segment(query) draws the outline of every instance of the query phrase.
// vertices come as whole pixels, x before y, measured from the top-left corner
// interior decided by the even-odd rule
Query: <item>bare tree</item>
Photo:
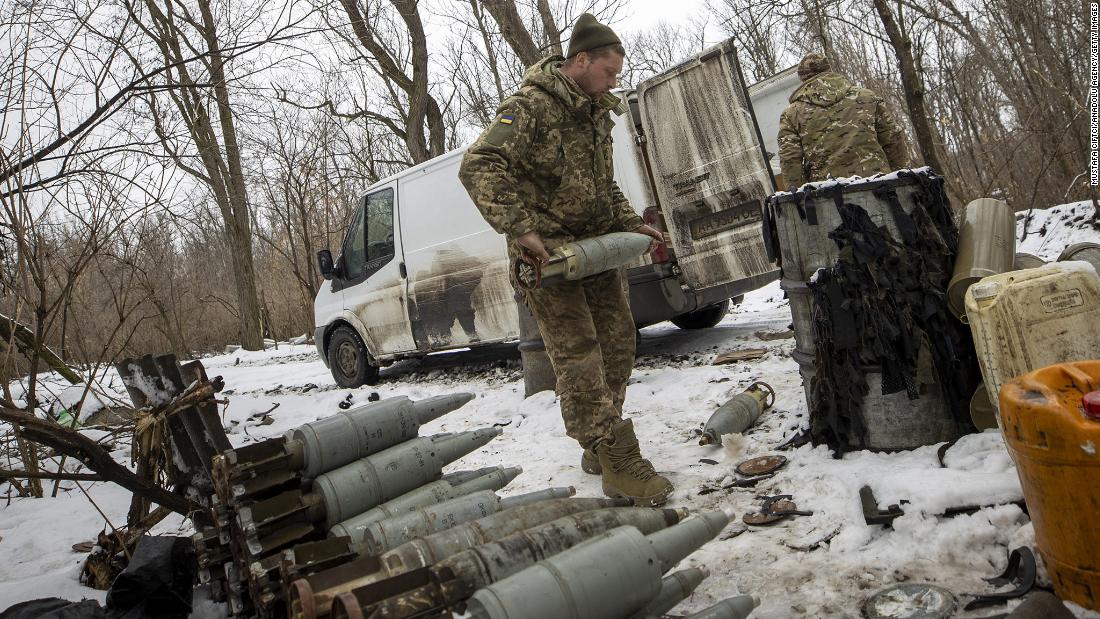
[[[736,42],[742,66],[752,81],[758,81],[775,74],[785,67],[780,65],[783,52],[780,41],[774,33],[781,31],[786,21],[781,8],[776,2],[745,2],[741,0],[709,0],[709,11],[721,16],[720,26],[722,31]]]
[[[917,63],[914,57],[912,41],[904,27],[904,22],[896,19],[894,13],[885,0],[872,0],[876,11],[888,36],[899,67],[902,85],[917,144],[925,164],[942,173],[944,168],[937,153],[936,140],[926,107],[924,81],[917,68]]]
[[[366,106],[342,113],[347,118],[367,117],[382,123],[404,142],[412,164],[419,163],[443,153],[446,142],[446,132],[441,105],[429,90],[429,71],[426,36],[416,0],[389,0],[388,6],[380,0],[340,0],[342,15],[331,11],[325,14],[334,35],[355,52],[355,58],[381,79],[381,91],[387,95],[392,113],[388,115]],[[403,27],[397,27],[387,9],[395,10]]]
[[[200,0],[194,5],[176,0],[145,0],[141,3],[124,0],[129,16],[156,48],[165,64],[174,67],[159,77],[162,83],[172,87],[166,91],[167,104],[154,93],[146,97],[157,136],[178,167],[185,171],[209,189],[222,216],[225,234],[236,261],[231,271],[236,287],[241,344],[246,350],[258,350],[263,348],[252,244],[252,225],[235,108],[230,92],[231,84],[227,63],[233,58],[224,52],[224,37],[238,35],[246,25],[219,23],[211,0]],[[201,50],[204,55],[199,62],[190,65],[183,62],[190,50]],[[177,131],[171,119],[178,119],[186,138]],[[192,146],[198,155],[193,158],[184,150]],[[256,14],[244,16],[242,21],[259,19]]]

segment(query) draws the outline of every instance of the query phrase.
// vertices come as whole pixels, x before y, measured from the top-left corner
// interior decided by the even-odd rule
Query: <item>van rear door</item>
[[[767,281],[763,276],[777,269],[767,258],[761,234],[761,216],[763,199],[774,192],[774,182],[731,39],[639,85],[639,107],[656,190],[684,279],[696,291],[759,278],[753,288]]]

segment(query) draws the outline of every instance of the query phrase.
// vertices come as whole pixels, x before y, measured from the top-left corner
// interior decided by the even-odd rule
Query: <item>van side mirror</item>
[[[317,254],[319,269],[324,279],[331,280],[336,273],[333,258],[329,249],[319,250]]]

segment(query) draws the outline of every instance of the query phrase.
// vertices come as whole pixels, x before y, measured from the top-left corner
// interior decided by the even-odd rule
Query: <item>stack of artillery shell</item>
[[[730,522],[728,513],[708,512],[684,521],[684,511],[642,508],[606,508],[570,515],[481,544],[442,559],[427,568],[409,565],[429,562],[423,555],[395,572],[388,557],[379,557],[386,579],[373,578],[351,590],[339,593],[331,602],[331,617],[355,619],[439,616],[449,610],[469,612],[472,617],[546,619],[571,616],[598,619],[638,619],[662,616],[690,595],[708,574],[700,568],[688,568],[661,578],[669,570],[717,534]],[[326,608],[313,604],[301,616],[324,617]],[[320,600],[315,594],[312,604]]]
[[[325,538],[326,531],[367,511],[379,520],[477,492],[500,490],[521,471],[496,467],[441,476],[442,467],[483,446],[501,433],[497,428],[417,438],[420,426],[460,407],[474,398],[471,394],[452,394],[414,402],[404,397],[383,400],[304,425],[279,438],[227,451],[214,458],[213,472],[215,492],[212,513],[215,526],[202,529],[194,537],[200,563],[200,580],[220,584],[234,616],[282,616],[291,580],[354,560],[360,552],[346,537]]]
[[[436,533],[415,539],[378,556],[363,556],[351,562],[293,581],[289,597],[288,615],[297,618],[327,617],[331,611],[334,598],[345,593],[389,580],[429,566],[473,547],[500,540],[505,537],[570,515],[612,507],[627,507],[631,501],[623,499],[580,498],[562,498],[513,508]],[[378,601],[404,590],[398,589],[391,593],[377,596]],[[678,513],[672,510],[664,510],[660,513]]]
[[[561,617],[584,617],[592,619],[622,619],[644,611],[649,604],[664,605],[662,575],[719,533],[729,522],[730,516],[723,512],[705,512],[674,526],[646,535],[632,526],[619,527],[479,590],[468,600],[467,609],[472,617],[488,619],[553,619]]]
[[[534,564],[571,548],[597,535],[621,526],[632,526],[645,533],[654,532],[677,523],[687,514],[682,510],[620,507],[592,510],[568,516],[506,536],[495,542],[479,545],[437,562],[429,568],[421,568],[342,594],[334,604],[333,616],[357,616],[357,610],[363,615],[400,618],[429,614],[462,604],[477,590],[514,574]],[[397,589],[403,589],[398,595],[392,595]]]
[[[432,534],[509,508],[557,498],[566,498],[575,494],[575,488],[555,488],[523,494],[503,499],[490,490],[485,490],[369,524],[352,532],[351,541],[363,554],[377,555],[417,538]]]
[[[437,481],[427,484],[335,525],[328,531],[331,537],[347,536],[354,541],[363,536],[359,531],[374,523],[386,520],[412,511],[485,490],[498,490],[509,484],[523,469],[519,467],[511,467],[506,469],[480,469],[481,475],[467,479],[463,478],[446,476]]]

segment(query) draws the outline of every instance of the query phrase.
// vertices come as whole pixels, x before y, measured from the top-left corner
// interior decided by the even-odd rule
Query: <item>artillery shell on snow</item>
[[[746,619],[759,603],[759,599],[749,595],[740,595],[722,601],[697,613],[685,617],[685,619]]]
[[[416,437],[421,426],[463,406],[475,397],[469,393],[457,393],[432,397],[414,402],[406,397],[391,398],[351,409],[301,426],[289,432],[287,437],[302,444],[303,462],[303,476],[312,478]]]
[[[659,592],[642,610],[631,616],[631,619],[656,619],[661,617],[692,594],[697,587],[709,576],[708,572],[701,568],[689,568],[675,572],[662,579]]]
[[[321,496],[325,509],[325,526],[328,530],[336,524],[432,481],[440,475],[442,467],[485,445],[502,432],[499,428],[486,428],[440,438],[432,437],[413,439],[319,476],[314,480],[313,491]]]
[[[288,602],[291,616],[311,619],[328,614],[337,595],[416,569],[429,566],[445,558],[472,547],[497,540],[522,530],[543,524],[571,514],[612,507],[623,507],[631,505],[628,499],[570,498],[552,500],[514,508],[406,543],[379,556],[367,556],[337,567],[292,582]]]
[[[363,554],[381,554],[413,539],[441,531],[509,508],[557,498],[567,498],[576,493],[573,487],[537,491],[503,499],[490,490],[480,491],[360,527],[349,529],[352,541]]]
[[[361,535],[354,535],[352,531],[364,528],[368,525],[409,512],[480,491],[485,490],[500,490],[522,472],[521,467],[511,467],[507,469],[494,468],[481,470],[488,471],[483,475],[465,479],[462,483],[448,482],[446,478],[424,485],[336,525],[329,530],[329,535],[333,537],[344,536],[352,537],[355,542],[361,541]]]
[[[480,588],[510,576],[536,562],[555,555],[599,534],[620,526],[633,526],[645,535],[679,523],[687,515],[685,510],[625,507],[596,510],[568,516],[508,536],[497,542],[480,545],[443,560],[430,568],[434,581],[438,582],[448,600],[459,600],[467,598]]]
[[[743,432],[752,426],[763,412],[775,403],[775,390],[764,382],[756,382],[743,392],[733,397],[714,412],[704,426],[699,444],[704,445],[714,444],[721,445],[723,435]]]
[[[430,398],[415,402],[403,396],[372,403],[336,414],[289,431],[286,435],[226,451],[215,457],[212,472],[216,491],[224,503],[233,505],[264,494],[298,488],[303,477],[310,478],[386,449],[416,436],[420,425],[462,406],[473,398],[472,394],[458,393]]]
[[[617,232],[568,243],[552,251],[550,261],[538,269],[524,261],[516,261],[516,279],[523,288],[532,289],[552,285],[563,280],[576,280],[607,271],[618,268],[645,254],[653,239],[646,235],[630,232]]]
[[[568,516],[506,536],[498,541],[473,547],[436,563],[429,568],[416,570],[354,590],[343,601],[343,605],[356,604],[365,612],[393,618],[411,617],[442,610],[468,598],[478,589],[516,573],[539,561],[555,555],[597,535],[620,526],[634,526],[645,534],[676,524],[686,516],[686,510],[623,507],[594,510]]]
[[[444,481],[454,486],[461,484],[474,479],[480,477],[496,472],[503,471],[505,467],[496,466],[469,470],[462,470],[446,474],[441,477],[439,481]]]
[[[554,619],[559,617],[578,616],[595,619],[617,619],[641,610],[660,592],[662,574],[719,533],[729,522],[729,516],[723,512],[708,512],[647,536],[632,527],[620,527],[532,566],[476,592],[468,601],[468,609],[473,617],[496,619]]]

